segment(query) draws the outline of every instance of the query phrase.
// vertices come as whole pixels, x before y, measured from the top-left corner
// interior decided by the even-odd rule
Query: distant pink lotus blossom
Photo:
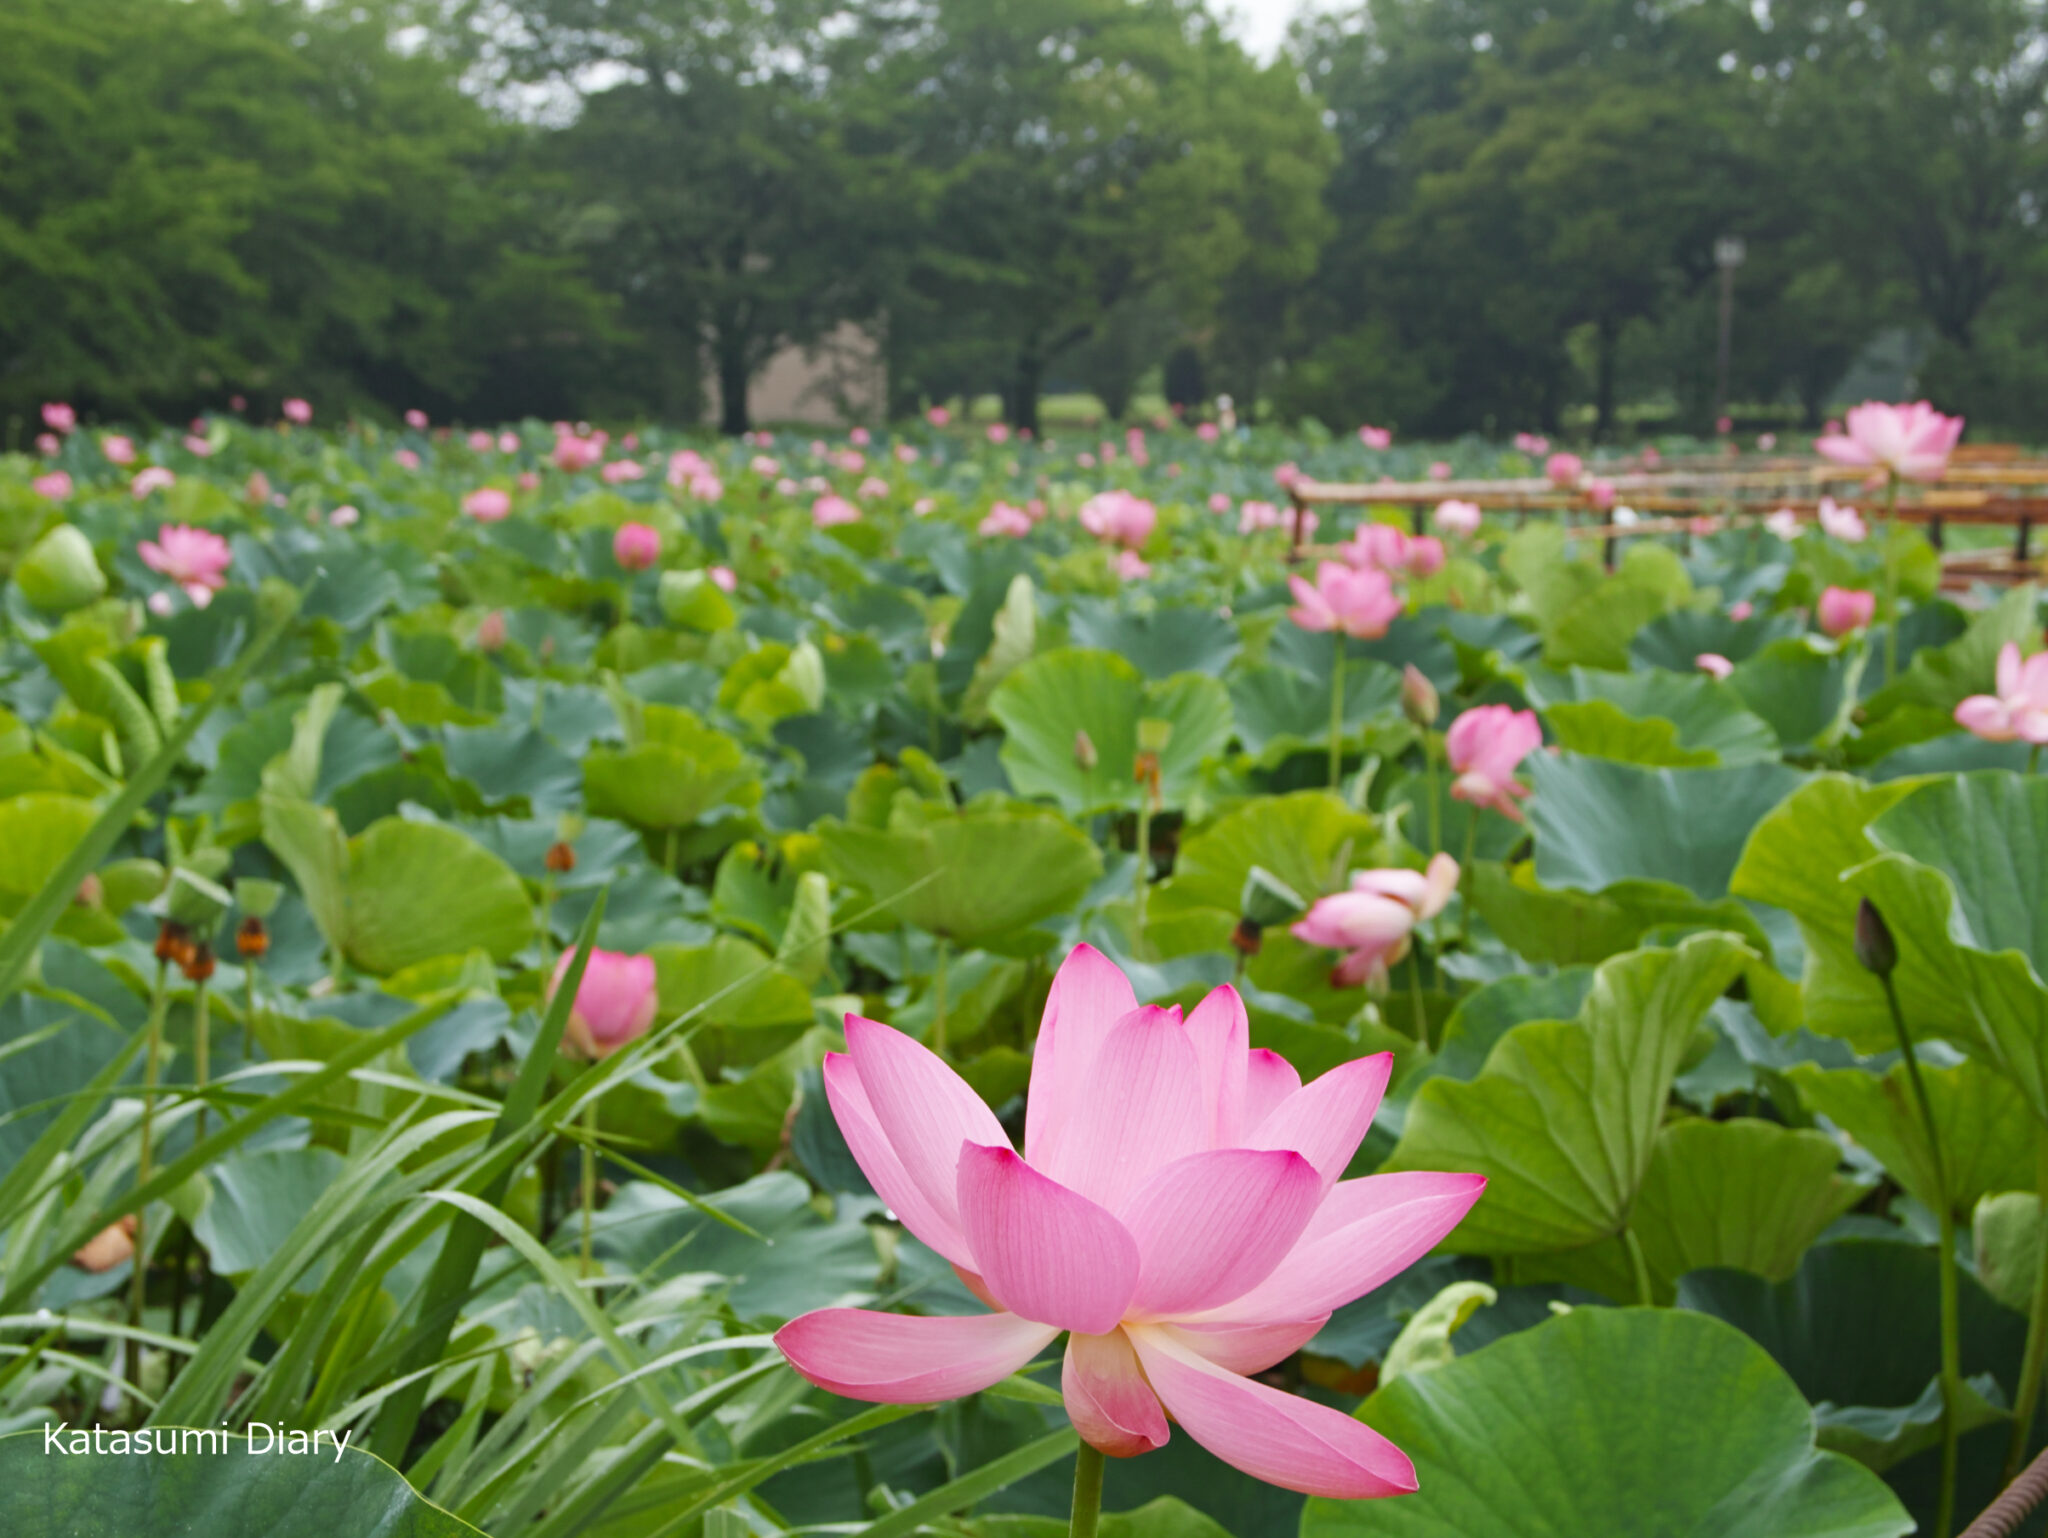
[[[619,484],[639,480],[646,475],[646,467],[634,459],[621,459],[605,463],[600,472],[601,479],[607,484]]]
[[[66,472],[59,470],[38,476],[31,481],[31,488],[41,496],[58,501],[67,500],[74,493],[74,484],[71,476]]]
[[[1725,656],[1715,653],[1700,653],[1695,659],[1695,667],[1717,679],[1725,679],[1731,675],[1734,670],[1734,663]]]
[[[1548,454],[1550,447],[1550,442],[1547,437],[1526,432],[1517,432],[1513,438],[1513,445],[1516,450],[1532,457],[1541,457]]]
[[[1846,413],[1846,431],[1831,430],[1816,440],[1815,451],[1835,462],[1852,466],[1868,466],[1908,480],[1931,481],[1940,479],[1965,425],[1963,418],[1944,415],[1924,400],[1899,406],[1870,400]]]
[[[1094,537],[1133,550],[1143,545],[1153,532],[1157,523],[1157,510],[1153,504],[1126,490],[1114,489],[1098,493],[1083,503],[1079,511],[1079,520],[1083,528]]]
[[[540,485],[540,477],[538,473],[533,471],[526,471],[519,474],[516,478],[516,484],[520,490],[533,491],[538,489]]]
[[[1112,569],[1119,578],[1125,581],[1135,581],[1151,575],[1151,567],[1134,549],[1121,549],[1115,558]]]
[[[1217,441],[1220,435],[1220,429],[1215,422],[1205,421],[1198,424],[1196,428],[1196,435],[1200,441],[1211,443]]]
[[[495,438],[490,432],[479,429],[468,433],[467,444],[472,451],[481,454],[488,454],[495,449]]]
[[[1765,527],[1779,539],[1789,542],[1801,537],[1803,529],[1796,512],[1789,508],[1779,508],[1764,519]]]
[[[244,412],[247,407],[246,398],[240,394],[230,395],[229,401],[230,409],[237,413]]]
[[[998,500],[978,525],[978,532],[985,537],[1003,536],[1020,538],[1030,533],[1033,523],[1029,515],[1022,509]]]
[[[508,637],[507,624],[502,611],[493,610],[486,614],[478,624],[475,634],[475,644],[479,650],[488,653],[499,651],[505,646]]]
[[[1244,535],[1281,526],[1283,519],[1282,509],[1273,502],[1255,499],[1248,499],[1239,506],[1238,532]]]
[[[62,441],[55,433],[44,432],[37,435],[35,442],[38,453],[46,457],[55,457],[62,449]]]
[[[1483,520],[1482,508],[1471,502],[1448,498],[1436,507],[1432,520],[1436,527],[1447,534],[1468,537],[1478,532]]]
[[[250,502],[258,505],[268,502],[272,495],[272,486],[266,474],[261,469],[251,473],[244,485],[244,496]]]
[[[1348,890],[1317,900],[1302,918],[1289,927],[1293,936],[1307,945],[1346,952],[1330,979],[1336,986],[1385,985],[1389,969],[1407,955],[1414,929],[1440,913],[1459,886],[1459,863],[1448,854],[1438,853],[1421,872],[1403,868],[1378,869],[1355,872]]]
[[[1289,576],[1290,589],[1296,601],[1288,616],[1302,629],[1319,632],[1336,632],[1358,639],[1376,639],[1384,636],[1404,607],[1387,574],[1376,568],[1356,568],[1334,561],[1319,562],[1313,585],[1298,574]]]
[[[501,488],[485,486],[473,490],[464,497],[461,511],[480,522],[495,522],[505,519],[511,511],[511,495]]]
[[[1868,528],[1855,507],[1835,503],[1830,497],[1822,496],[1818,506],[1818,521],[1825,534],[1848,543],[1860,543],[1867,538]]]
[[[1360,427],[1357,432],[1361,443],[1369,450],[1385,450],[1391,447],[1392,433],[1390,429],[1367,424]]]
[[[421,456],[415,451],[409,448],[399,448],[393,455],[394,461],[404,470],[416,472],[421,468],[422,462]]]
[[[188,434],[183,440],[183,445],[187,451],[202,459],[211,457],[214,451],[211,441],[206,437],[195,434]]]
[[[990,443],[999,445],[1005,443],[1009,440],[1011,431],[1008,425],[999,422],[990,424],[986,430],[986,437]]]
[[[1079,468],[1090,469],[1096,466],[1096,457],[1092,452],[1084,450],[1077,453],[1075,462]]]
[[[845,498],[835,494],[828,493],[817,498],[812,505],[812,518],[814,526],[821,529],[860,521],[861,513],[859,507]]]
[[[2048,742],[2048,651],[2023,659],[2018,644],[2009,642],[2002,647],[1997,660],[1995,693],[1970,696],[1955,707],[1954,720],[1982,740],[1998,742],[2020,740],[2037,746]]]
[[[1777,434],[1766,432],[1759,435],[1756,441],[1756,445],[1759,451],[1767,453],[1775,450],[1778,441]]]
[[[1731,433],[1733,428],[1733,419],[1727,415],[1721,415],[1716,419],[1715,428],[1717,434],[1724,437]]]
[[[1226,494],[1218,491],[1209,497],[1207,505],[1211,513],[1220,516],[1228,515],[1232,509],[1231,498]]]
[[[1822,593],[1817,606],[1816,617],[1822,631],[1830,637],[1840,638],[1869,626],[1875,614],[1876,595],[1871,592],[1830,586]]]
[[[226,585],[226,571],[233,558],[228,542],[218,534],[189,525],[161,525],[156,541],[143,540],[137,549],[144,564],[182,589],[195,607],[207,607],[214,593]]]
[[[1034,523],[1041,521],[1048,516],[1049,510],[1047,503],[1041,498],[1033,498],[1028,500],[1025,506],[1025,511]]]
[[[1584,462],[1579,456],[1568,452],[1559,452],[1549,456],[1544,467],[1545,474],[1553,486],[1559,489],[1573,489],[1577,487],[1585,471]]]
[[[1614,506],[1616,499],[1616,489],[1612,482],[1603,478],[1595,478],[1589,482],[1586,488],[1586,494],[1589,505],[1596,511],[1605,512]]]
[[[569,473],[577,473],[590,469],[602,459],[604,448],[603,440],[570,433],[558,433],[552,454],[553,461],[559,470]]]
[[[727,594],[736,591],[738,583],[737,575],[730,567],[715,565],[708,568],[708,574],[713,583]]]
[[[871,475],[863,479],[856,489],[855,496],[864,501],[887,497],[891,489],[888,482],[876,476]]]
[[[829,458],[834,468],[846,473],[854,473],[863,470],[867,463],[866,456],[857,450],[847,449],[833,452]]]
[[[131,481],[131,494],[139,500],[158,490],[167,489],[176,483],[176,475],[166,467],[150,466],[137,473]]]
[[[941,405],[935,405],[927,409],[925,416],[928,423],[935,428],[942,428],[948,425],[952,419],[949,409]]]
[[[1456,778],[1450,791],[1453,797],[1521,821],[1522,813],[1516,802],[1530,791],[1513,776],[1521,761],[1541,744],[1542,729],[1534,711],[1517,711],[1506,705],[1485,705],[1466,710],[1455,720],[1446,736],[1446,753]]]
[[[1744,599],[1732,604],[1728,611],[1729,618],[1738,622],[1746,621],[1754,615],[1754,605],[1750,600]]]
[[[331,526],[341,528],[352,527],[360,521],[360,511],[354,505],[344,504],[335,508],[330,512],[328,520]]]
[[[644,523],[628,522],[616,531],[613,543],[613,554],[618,565],[625,570],[635,572],[649,569],[659,560],[661,552],[661,538],[657,530]]]
[[[508,430],[500,434],[497,441],[498,450],[502,453],[508,455],[518,453],[523,446],[523,442],[519,435],[515,432]]]
[[[103,455],[111,463],[121,466],[131,465],[138,455],[131,439],[123,435],[108,435],[99,440]]]
[[[1291,488],[1297,481],[1305,478],[1298,465],[1291,461],[1286,461],[1277,466],[1272,473],[1272,478],[1283,490]]]
[[[63,402],[48,402],[41,407],[41,416],[44,424],[54,432],[67,435],[76,429],[77,417],[73,407]]]
[[[1439,460],[1434,462],[1428,467],[1427,474],[1430,479],[1440,481],[1448,481],[1452,476],[1452,467],[1448,462]]]
[[[765,479],[778,476],[781,469],[779,462],[770,456],[756,455],[749,462],[749,468],[752,473]]]
[[[920,450],[913,444],[899,442],[893,446],[892,451],[893,457],[900,463],[906,465],[917,463],[921,456]]]
[[[916,499],[912,505],[912,511],[915,516],[926,517],[936,509],[937,503],[935,498],[927,496]]]
[[[282,415],[292,423],[300,425],[310,424],[313,416],[313,410],[309,402],[302,398],[293,397],[285,399],[281,406]]]
[[[416,431],[424,431],[430,426],[430,418],[425,411],[415,408],[407,410],[404,414],[404,422],[410,428]]]

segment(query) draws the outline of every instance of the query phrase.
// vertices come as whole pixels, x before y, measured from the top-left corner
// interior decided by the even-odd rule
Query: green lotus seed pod
[[[59,524],[36,542],[17,564],[13,575],[24,597],[37,608],[54,612],[68,612],[102,597],[107,589],[107,578],[98,566],[91,544],[81,532],[69,524]]]
[[[234,898],[215,882],[184,868],[174,870],[164,899],[165,917],[203,937],[211,934],[234,905]]]
[[[820,709],[824,702],[826,682],[822,655],[813,643],[805,641],[797,645],[778,676],[795,690],[812,712]]]

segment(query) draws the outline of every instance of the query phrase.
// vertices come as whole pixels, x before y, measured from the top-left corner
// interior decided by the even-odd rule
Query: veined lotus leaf
[[[629,748],[593,747],[585,756],[583,768],[585,799],[592,816],[617,818],[651,830],[687,827],[721,804],[750,806],[759,801],[761,791],[753,763],[738,740],[701,722],[693,713],[679,708],[648,704],[641,707],[642,740]]]

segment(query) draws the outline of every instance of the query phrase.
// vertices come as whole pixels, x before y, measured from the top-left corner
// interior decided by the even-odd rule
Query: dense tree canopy
[[[1731,371],[1735,399],[1822,415],[1857,358],[1883,340],[1952,405],[2015,432],[2048,418],[2048,365],[2039,357],[2048,190],[2048,30],[2041,0],[1550,0],[1372,0],[1302,20],[1278,60],[1252,60],[1196,0],[361,0],[16,0],[0,14],[0,421],[62,396],[100,414],[180,414],[234,395],[316,394],[331,405],[481,417],[527,412],[697,418],[715,393],[728,431],[746,427],[746,384],[778,350],[860,322],[886,349],[893,409],[989,390],[1027,427],[1046,387],[1091,388],[1117,416],[1169,356],[1182,379],[1336,426],[1372,418],[1418,433],[1560,424],[1579,406],[1605,434],[1631,404],[1657,403],[1695,425],[1712,415],[1716,237],[1745,237]]]

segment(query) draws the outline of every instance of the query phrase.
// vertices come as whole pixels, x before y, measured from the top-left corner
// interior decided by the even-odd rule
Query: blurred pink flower
[[[600,472],[601,479],[607,484],[617,484],[639,480],[646,475],[646,467],[634,459],[621,459],[604,464]]]
[[[618,565],[625,570],[635,572],[645,570],[653,566],[660,558],[662,543],[659,533],[649,525],[637,522],[627,522],[616,531],[613,542],[613,554]]]
[[[764,455],[756,455],[749,462],[749,468],[752,473],[763,478],[779,476],[781,467],[777,459]]]
[[[489,431],[478,429],[469,433],[467,437],[467,445],[474,453],[485,454],[492,452],[495,447],[495,438]]]
[[[132,440],[123,435],[107,435],[101,439],[100,444],[103,455],[111,463],[122,466],[132,464],[137,456]]]
[[[1715,430],[1718,435],[1725,436],[1731,432],[1733,427],[1733,421],[1731,417],[1726,415],[1721,415],[1716,419]]]
[[[394,461],[403,469],[416,472],[421,468],[422,462],[420,455],[415,451],[409,448],[399,448],[393,455]]]
[[[1115,489],[1098,493],[1082,504],[1078,514],[1081,525],[1091,536],[1134,550],[1143,545],[1153,532],[1157,523],[1157,510],[1153,504],[1128,491]]]
[[[1439,504],[1433,515],[1434,525],[1448,535],[1469,536],[1478,532],[1483,519],[1482,509],[1475,503],[1455,499],[1447,499]]]
[[[60,434],[68,434],[75,430],[77,423],[76,411],[69,404],[61,402],[48,402],[41,407],[41,416],[44,424],[53,431]]]
[[[861,511],[855,504],[840,496],[829,493],[816,498],[812,506],[812,518],[815,528],[824,528],[861,521]]]
[[[1823,496],[1818,505],[1818,521],[1825,534],[1848,543],[1859,543],[1866,539],[1869,530],[1855,507],[1835,503],[1831,498]]]
[[[1034,523],[1024,510],[999,500],[993,506],[978,526],[978,532],[985,537],[1005,536],[1022,537],[1030,533]]]
[[[1197,425],[1196,434],[1199,440],[1205,442],[1215,442],[1221,436],[1217,423],[1205,421]]]
[[[877,476],[870,475],[865,478],[856,489],[855,495],[863,500],[872,500],[889,496],[890,486],[886,481]]]
[[[1824,590],[1817,604],[1816,617],[1822,631],[1831,637],[1839,638],[1869,626],[1875,614],[1876,595],[1871,592],[1831,586]]]
[[[486,614],[478,624],[475,634],[475,643],[478,649],[487,653],[495,652],[503,648],[507,641],[507,625],[502,611],[494,610]]]
[[[559,432],[551,456],[558,469],[568,473],[577,473],[591,468],[602,458],[604,445],[600,439],[580,436],[573,433]]]
[[[1227,494],[1220,492],[1215,492],[1209,497],[1207,505],[1211,513],[1220,516],[1228,515],[1232,509],[1231,500]]]
[[[867,464],[865,455],[856,450],[847,449],[835,452],[829,457],[833,467],[843,472],[850,473],[861,471]]]
[[[166,467],[150,466],[137,473],[131,481],[131,494],[138,499],[145,498],[155,491],[171,487],[176,481],[176,475]]]
[[[871,434],[865,426],[856,426],[849,432],[849,439],[855,446],[866,447],[871,443]]]
[[[37,435],[35,442],[38,453],[46,457],[53,457],[62,451],[62,441],[55,433],[45,432]]]
[[[540,477],[538,473],[533,471],[523,471],[516,478],[516,484],[519,489],[527,491],[537,490],[540,485]]]
[[[1734,670],[1734,662],[1722,655],[1712,652],[1699,654],[1695,659],[1696,666],[1716,679],[1726,679]]]
[[[1995,693],[1970,696],[1955,707],[1954,719],[1971,733],[1984,740],[1998,742],[2020,740],[2037,746],[2048,742],[2048,651],[2023,660],[2018,644],[2009,642],[2002,647],[1997,659]]]
[[[1452,467],[1448,462],[1439,460],[1432,463],[1428,468],[1427,473],[1430,479],[1441,481],[1448,481],[1452,476]]]
[[[1358,435],[1363,445],[1370,450],[1385,450],[1391,447],[1392,434],[1390,429],[1369,425],[1362,425],[1358,430]]]
[[[1247,1013],[1234,988],[1216,988],[1184,1021],[1178,1008],[1141,1008],[1121,971],[1084,945],[1059,969],[1036,1041],[1020,1158],[991,1109],[937,1056],[908,1036],[857,1015],[846,1017],[847,1052],[824,1058],[825,1094],[854,1157],[891,1213],[954,1267],[991,1313],[922,1316],[833,1307],[800,1316],[777,1333],[776,1343],[801,1376],[827,1391],[871,1402],[929,1404],[997,1385],[1068,1331],[1061,1385],[1068,1416],[1089,1445],[1123,1458],[1164,1446],[1170,1424],[1244,1473],[1291,1490],[1341,1499],[1400,1494],[1417,1487],[1412,1463],[1393,1443],[1343,1411],[1270,1387],[1256,1376],[1303,1345],[1336,1308],[1400,1273],[1453,1229],[1485,1187],[1479,1175],[1414,1172],[1341,1180],[1380,1103],[1392,1065],[1388,1054],[1347,1061],[1307,1086],[1279,1054],[1249,1049]]]
[[[991,443],[1001,445],[1009,440],[1011,430],[1007,424],[998,422],[989,425],[986,431],[987,440]]]
[[[927,496],[916,499],[913,503],[911,510],[915,516],[922,517],[927,516],[936,509],[937,504],[935,498]]]
[[[187,451],[202,459],[211,457],[215,450],[209,438],[195,434],[189,434],[183,439],[183,444]]]
[[[1575,489],[1584,474],[1584,463],[1580,457],[1567,451],[1549,455],[1544,467],[1545,474],[1554,487],[1561,489]]]
[[[1308,945],[1347,952],[1330,979],[1336,986],[1384,985],[1389,968],[1406,956],[1414,928],[1440,913],[1460,883],[1459,862],[1441,852],[1432,858],[1425,871],[1395,868],[1360,871],[1353,875],[1350,889],[1318,900],[1289,928],[1293,936]]]
[[[1290,618],[1303,629],[1319,632],[1333,631],[1362,640],[1382,638],[1403,607],[1386,573],[1376,568],[1357,569],[1331,560],[1319,563],[1313,585],[1299,575],[1290,575],[1289,584],[1297,605],[1289,611]]]
[[[1595,511],[1606,512],[1614,506],[1616,499],[1616,489],[1612,482],[1603,478],[1595,478],[1588,483],[1586,490],[1588,503]]]
[[[31,488],[43,497],[60,501],[68,499],[74,492],[73,478],[66,472],[59,470],[38,476],[31,481]]]
[[[736,574],[730,567],[714,565],[708,568],[708,574],[713,583],[726,593],[734,592],[739,584]]]
[[[1112,569],[1119,578],[1126,581],[1135,581],[1149,576],[1152,568],[1134,549],[1121,549],[1115,559]]]
[[[1963,418],[1946,416],[1924,401],[1901,405],[1870,401],[1851,409],[1846,415],[1846,431],[1831,430],[1815,441],[1816,452],[1838,463],[1884,470],[1903,479],[1931,481],[1941,478],[1965,424]]]
[[[943,428],[951,422],[951,414],[947,407],[935,405],[927,409],[925,416],[928,423],[935,428]]]
[[[196,607],[207,607],[214,593],[226,586],[226,571],[233,558],[228,542],[216,533],[189,525],[161,525],[156,541],[143,540],[137,549],[144,564],[180,587]]]
[[[1759,435],[1756,441],[1756,445],[1759,451],[1769,453],[1777,447],[1777,437],[1775,433],[1766,432]]]
[[[341,528],[352,527],[360,521],[360,511],[353,505],[345,504],[336,507],[330,512],[328,520],[331,526]]]
[[[604,1058],[648,1032],[658,1011],[657,968],[652,957],[591,949],[565,1031],[564,1044],[574,1055],[591,1060]],[[574,957],[566,952],[554,968],[548,990],[550,998],[560,985]]]
[[[500,452],[508,455],[518,453],[523,446],[522,438],[515,432],[508,430],[500,434],[497,441],[497,447]]]
[[[1780,508],[1764,518],[1764,525],[1776,537],[1787,542],[1798,539],[1804,531],[1797,514],[1791,508]]]
[[[1541,745],[1542,729],[1534,711],[1517,711],[1506,705],[1486,705],[1467,710],[1454,721],[1446,737],[1446,754],[1456,778],[1451,790],[1451,796],[1519,820],[1522,814],[1516,801],[1530,791],[1513,776],[1524,757]]]
[[[1750,600],[1744,599],[1731,605],[1728,612],[1730,619],[1740,622],[1750,619],[1754,612],[1754,605]]]
[[[430,421],[427,412],[415,408],[408,410],[404,413],[404,422],[410,428],[416,431],[423,431],[428,428]]]
[[[511,510],[511,495],[501,488],[488,486],[475,489],[465,496],[462,503],[462,512],[481,522],[495,522],[506,518]]]
[[[893,457],[900,463],[906,465],[917,463],[921,456],[919,450],[915,445],[899,442],[893,446],[892,451]]]
[[[281,410],[284,417],[291,422],[300,425],[310,424],[314,413],[309,402],[301,398],[286,398],[282,403]]]

